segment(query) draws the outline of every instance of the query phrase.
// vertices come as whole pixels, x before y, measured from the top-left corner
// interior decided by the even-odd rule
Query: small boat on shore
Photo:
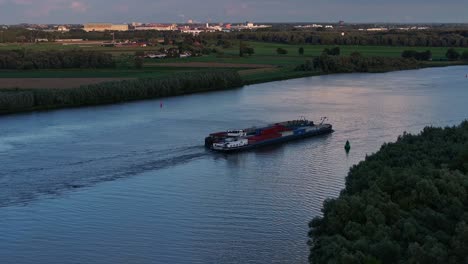
[[[299,139],[325,134],[333,132],[332,125],[330,124],[324,124],[326,117],[322,118],[320,123],[315,125],[313,121],[306,120],[303,116],[301,119],[287,121],[271,124],[267,126],[257,128],[257,127],[213,133],[205,138],[205,147],[212,150],[226,153],[242,151],[269,145],[277,144]]]

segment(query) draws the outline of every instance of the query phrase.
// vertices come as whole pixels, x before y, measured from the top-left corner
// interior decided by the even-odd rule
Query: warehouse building
[[[90,32],[91,31],[127,31],[129,30],[129,26],[126,24],[115,25],[110,23],[89,23],[84,25],[84,31]]]

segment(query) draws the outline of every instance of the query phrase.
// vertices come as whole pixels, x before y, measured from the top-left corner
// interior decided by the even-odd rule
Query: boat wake
[[[160,170],[192,161],[210,154],[203,146],[188,146],[165,150],[157,149],[148,149],[141,151],[130,151],[126,153],[111,155],[94,159],[90,159],[68,162],[63,162],[52,165],[41,167],[25,167],[8,171],[3,171],[0,175],[0,207],[25,204],[45,196],[50,197],[59,196],[68,191],[73,189],[89,187],[103,182],[107,182],[130,177],[150,171]]]

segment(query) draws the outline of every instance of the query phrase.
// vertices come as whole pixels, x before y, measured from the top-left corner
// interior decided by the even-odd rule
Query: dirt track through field
[[[146,66],[156,66],[177,67],[189,67],[210,68],[273,68],[277,67],[275,65],[261,64],[257,64],[235,63],[227,63],[205,62],[186,62],[184,63],[145,63]]]
[[[93,84],[111,81],[116,81],[133,79],[135,78],[0,78],[0,89],[5,88],[70,88],[79,87],[80,85],[84,85]]]

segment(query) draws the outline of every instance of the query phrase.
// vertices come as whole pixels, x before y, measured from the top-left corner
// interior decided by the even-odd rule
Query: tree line
[[[325,200],[322,211],[324,216],[314,218],[310,223],[310,254],[309,259],[311,263],[448,263],[467,263],[468,256],[468,120],[458,126],[443,128],[426,127],[419,135],[404,134],[398,138],[396,143],[384,144],[377,153],[367,157],[364,161],[352,167],[346,179],[346,186],[337,199]]]
[[[405,58],[409,59],[412,58],[417,60],[426,61],[431,60],[432,58],[432,52],[429,50],[423,52],[419,52],[414,50],[405,50],[404,52],[403,50],[402,57]]]
[[[22,49],[9,51],[0,51],[0,69],[22,69],[26,70],[31,69],[53,69],[76,68],[110,68],[115,66],[113,59],[111,54],[95,51],[74,50],[62,51],[37,51]]]
[[[419,52],[414,50],[404,50],[401,56],[404,58],[412,58],[417,60],[424,61],[432,60],[432,52],[429,50],[423,52]],[[468,51],[464,51],[462,54],[453,48],[449,48],[446,53],[446,58],[451,61],[455,61],[459,60],[468,61]]]
[[[117,40],[121,39],[128,40],[139,40],[158,43],[161,38],[167,43],[172,39],[178,39],[184,34],[174,31],[157,31],[153,30],[147,31],[119,31],[113,32],[109,31],[103,32],[99,32],[95,31],[89,32],[79,29],[74,29],[67,32],[55,32],[36,30],[30,30],[18,27],[11,27],[8,29],[0,29],[0,43],[29,42],[35,42],[36,39],[46,39],[49,41],[53,41],[63,39],[73,39],[96,40],[106,40],[110,41],[114,39]]]
[[[214,71],[210,72],[200,72],[180,74],[172,76],[156,79],[152,78],[107,82],[89,85],[84,85],[76,88],[62,89],[4,89],[0,90],[0,113],[11,113],[15,112],[57,108],[70,107],[105,104],[112,103],[143,99],[147,99],[208,91],[223,90],[242,86],[243,82],[239,74],[235,71]]]
[[[414,69],[419,67],[418,63],[415,59],[384,57],[365,57],[356,52],[348,56],[332,56],[325,52],[321,56],[311,59],[313,60],[308,60],[303,64],[296,67],[295,71],[315,71],[325,73],[340,73],[363,72],[382,72],[396,70]],[[332,53],[337,52],[339,53],[339,49],[332,52]]]
[[[354,30],[348,31],[343,35],[341,31],[337,30],[330,31],[308,30],[294,30],[286,28],[279,30],[237,31],[231,32],[211,32],[201,33],[199,38],[209,41],[230,40],[240,40],[292,44],[337,45],[369,45],[392,46],[447,47],[468,47],[468,30],[458,29],[436,29],[420,31],[406,31],[392,30],[380,32],[370,32]],[[110,40],[115,39],[142,41],[157,44],[162,38],[166,45],[175,40],[181,39],[189,35],[176,31],[146,31],[98,32],[86,32],[82,30],[76,29],[66,32],[49,32],[12,27],[8,29],[2,29],[0,35],[0,42],[33,42],[37,39],[47,39],[50,41],[60,39]]]
[[[426,31],[399,31],[377,32],[367,32],[355,31],[345,32],[344,36],[340,31],[325,32],[317,31],[255,31],[249,32],[243,31],[239,32],[219,33],[203,33],[199,36],[206,40],[235,40],[254,41],[289,44],[303,44],[326,45],[368,45],[391,46],[412,46],[435,47],[468,47],[468,30],[428,30]]]

